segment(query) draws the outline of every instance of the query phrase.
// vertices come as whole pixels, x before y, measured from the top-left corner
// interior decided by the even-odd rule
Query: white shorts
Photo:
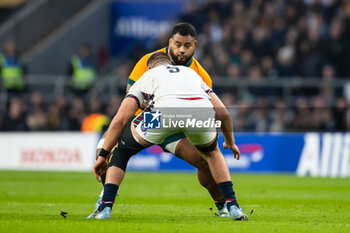
[[[141,137],[147,141],[153,144],[159,144],[163,143],[164,139],[171,135],[178,133],[184,133],[186,137],[189,141],[195,145],[204,145],[209,143],[216,137],[217,131],[213,128],[197,127],[197,124],[190,124],[197,121],[192,121],[193,119],[197,120],[199,114],[204,119],[215,119],[215,112],[212,107],[211,101],[207,99],[193,100],[171,100],[167,100],[167,106],[172,106],[172,108],[163,108],[156,105],[152,111],[153,112],[159,110],[162,115],[160,128],[145,128],[144,123],[145,118],[137,125],[136,130]],[[175,113],[182,112],[177,110],[181,108],[185,113],[186,110],[189,115],[194,115],[194,118],[187,117],[187,115],[184,117],[175,117],[174,121],[178,121],[182,119],[185,123],[182,126],[178,124],[177,125],[171,124],[168,120],[174,119],[166,116],[172,116],[174,115],[179,116]],[[170,152],[174,153],[176,148],[170,148]],[[178,141],[175,142],[177,143],[173,143],[173,147],[176,147]],[[203,116],[203,110],[206,113]],[[162,103],[161,106],[165,106]]]
[[[179,139],[175,141],[168,143],[164,146],[164,149],[172,154],[176,155],[175,154],[176,148],[178,144],[181,140],[183,138]]]

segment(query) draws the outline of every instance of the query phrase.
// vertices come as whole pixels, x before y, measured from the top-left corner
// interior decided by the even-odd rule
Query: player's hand
[[[105,173],[107,168],[107,166],[106,159],[103,157],[99,156],[96,161],[93,168],[93,172],[97,180],[100,182],[102,181],[101,179],[101,175]]]
[[[225,141],[223,144],[223,147],[226,149],[230,149],[234,155],[234,158],[238,160],[240,159],[240,153],[239,149],[236,145],[235,143],[229,143]]]

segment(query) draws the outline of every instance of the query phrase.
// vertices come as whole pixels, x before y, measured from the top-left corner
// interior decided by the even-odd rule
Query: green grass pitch
[[[200,186],[194,173],[148,173],[128,172],[113,210],[111,220],[89,220],[85,219],[93,210],[96,199],[101,189],[101,185],[95,181],[92,173],[52,172],[30,172],[0,171],[0,232],[59,232],[92,233],[101,232],[150,232],[154,233],[183,232],[214,232],[218,233],[227,232],[333,232],[350,232],[350,179],[310,178],[301,178],[290,175],[259,175],[231,174],[240,204],[248,215],[250,221],[242,222],[219,218],[215,216],[216,208],[205,189]],[[66,219],[59,215],[61,211],[69,212]]]

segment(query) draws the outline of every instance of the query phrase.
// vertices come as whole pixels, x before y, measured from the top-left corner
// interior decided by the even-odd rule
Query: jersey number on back
[[[167,67],[167,68],[170,73],[178,73],[180,70],[178,67],[170,66]]]

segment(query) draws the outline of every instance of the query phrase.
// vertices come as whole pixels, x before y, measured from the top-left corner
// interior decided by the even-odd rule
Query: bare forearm
[[[233,123],[230,115],[229,114],[222,117],[221,122],[221,130],[225,139],[226,142],[232,142],[234,143],[235,139],[234,141],[233,127]]]
[[[103,149],[107,151],[111,151],[113,147],[117,144],[119,138],[126,124],[122,123],[124,122],[119,121],[113,124],[113,120],[108,130],[105,135],[105,140],[103,145]]]
[[[212,92],[208,95],[211,97],[211,101],[213,105],[215,112],[216,120],[220,120],[221,122],[221,129],[225,139],[225,141],[230,142],[234,142],[233,129],[233,123],[230,115],[224,104],[221,101],[216,94]]]
[[[106,133],[105,134],[105,140],[103,145],[103,149],[107,151],[111,151],[111,150],[117,143],[119,138],[122,133],[123,130],[129,121],[134,115],[137,109],[137,104],[135,100],[131,98],[128,98],[124,99],[117,113],[113,119]]]

